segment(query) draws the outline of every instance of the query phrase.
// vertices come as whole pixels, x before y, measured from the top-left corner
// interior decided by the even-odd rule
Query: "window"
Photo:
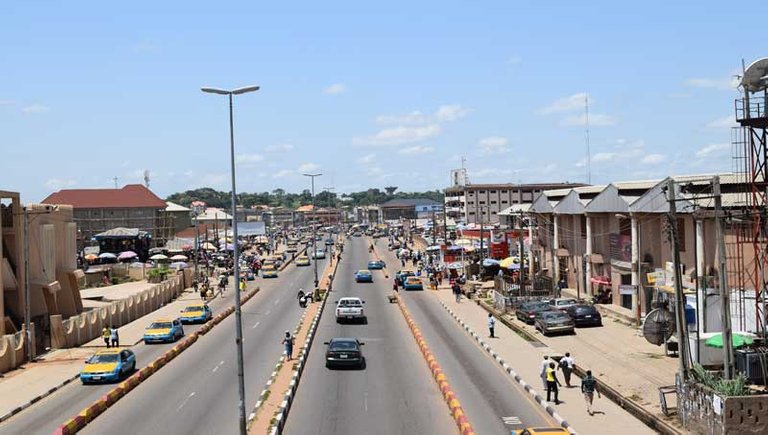
[[[501,204],[508,204],[509,201],[507,200],[501,200]]]
[[[624,218],[620,218],[619,222],[620,226],[620,234],[626,236],[631,236],[631,220],[629,219]]]
[[[491,204],[497,204],[497,201],[493,200],[494,201],[490,201]]]
[[[586,216],[582,216],[584,215],[580,216],[581,220],[581,237],[582,239],[586,239],[586,229],[587,221]]]
[[[481,205],[485,205],[486,203],[486,201],[479,201],[480,206]]]
[[[495,194],[496,192],[496,190],[490,190],[491,195],[492,194]]]
[[[485,194],[486,192],[485,190],[482,190],[478,191],[478,194]]]
[[[509,192],[506,190],[502,190],[501,189],[500,194],[505,195]]]

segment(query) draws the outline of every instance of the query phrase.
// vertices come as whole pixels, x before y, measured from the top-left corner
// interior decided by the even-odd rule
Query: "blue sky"
[[[745,1],[737,9],[722,2],[510,1],[391,1],[383,2],[104,2],[90,1],[12,2],[4,5],[0,20],[0,190],[20,190],[25,201],[37,201],[61,187],[95,188],[142,181],[144,170],[150,170],[151,188],[161,195],[203,186],[229,190],[228,118],[225,98],[200,93],[200,86],[234,87],[257,83],[263,90],[236,99],[236,139],[239,191],[301,190],[310,184],[301,171],[323,172],[317,187],[335,186],[337,193],[393,185],[405,191],[443,188],[464,155],[471,182],[522,182],[585,181],[584,97],[590,95],[592,183],[732,170],[730,134],[736,90],[730,85],[742,62],[768,55],[758,16],[743,12],[763,9],[763,2]]]

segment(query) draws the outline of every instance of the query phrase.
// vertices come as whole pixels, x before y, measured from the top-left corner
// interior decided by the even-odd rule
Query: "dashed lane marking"
[[[252,329],[254,329],[259,326],[260,322],[256,322],[253,326]]]
[[[183,406],[195,395],[195,392],[192,392],[181,404],[177,409],[177,411],[180,411]]]
[[[502,417],[502,421],[503,421],[505,425],[522,425],[522,423],[519,417],[514,416],[510,416],[508,417]]]

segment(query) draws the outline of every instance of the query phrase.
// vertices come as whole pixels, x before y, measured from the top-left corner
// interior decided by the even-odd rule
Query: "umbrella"
[[[149,253],[153,255],[156,254],[163,254],[161,253],[165,250],[162,248],[153,248],[149,250]]]
[[[438,245],[434,245],[426,248],[426,251],[438,251],[442,248]]]
[[[228,243],[226,244],[220,248],[220,251],[226,251],[224,250],[230,251],[234,251],[234,245],[230,243]]]
[[[181,246],[182,251],[183,250],[192,250],[193,248],[194,247],[190,244],[185,244]]]
[[[732,332],[732,339],[733,347],[736,348],[752,344],[754,340],[753,338],[753,334],[738,332]],[[718,333],[705,341],[705,345],[711,347],[719,348],[723,348],[723,337],[722,333]]]
[[[105,259],[114,259],[118,257],[115,254],[107,252],[105,252],[100,254],[99,254],[98,258]]]
[[[453,242],[453,244],[457,246],[472,246],[472,241],[468,239],[458,239]]]
[[[86,254],[84,258],[88,261],[92,261],[97,259],[99,258],[97,255],[93,254]]]
[[[175,269],[185,269],[189,266],[188,265],[187,263],[182,261],[183,262],[174,262],[169,265],[170,268]]]
[[[499,261],[494,259],[489,259],[487,258],[483,260],[482,264],[484,267],[499,266]]]
[[[179,254],[171,257],[170,256],[170,260],[174,261],[183,262],[188,260],[188,257],[184,255]]]
[[[130,259],[134,258],[138,256],[136,252],[130,251],[124,251],[119,254],[118,257],[119,260],[123,260]]]
[[[519,264],[519,261],[517,257],[508,257],[500,261],[499,265],[504,268],[511,269],[513,265],[518,264]]]
[[[460,269],[462,268],[462,264],[457,262],[453,262],[455,263],[449,263],[446,267],[446,268],[455,270]]]
[[[214,244],[213,244],[209,242],[206,242],[201,245],[202,249],[207,250],[215,250],[217,249]]]
[[[156,254],[152,256],[151,255],[150,260],[158,261],[162,260],[166,260],[169,258],[165,255],[161,254]]]

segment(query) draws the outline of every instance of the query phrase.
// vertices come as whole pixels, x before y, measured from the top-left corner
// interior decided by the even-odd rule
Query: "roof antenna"
[[[150,185],[150,174],[149,170],[145,170],[144,173],[144,179],[145,185],[148,189]]]
[[[588,93],[585,93],[585,130],[586,152],[586,172],[587,184],[591,184],[591,160],[590,145],[589,122],[589,108]]]
[[[116,190],[118,187],[118,177],[115,176],[113,179],[115,188]]]

